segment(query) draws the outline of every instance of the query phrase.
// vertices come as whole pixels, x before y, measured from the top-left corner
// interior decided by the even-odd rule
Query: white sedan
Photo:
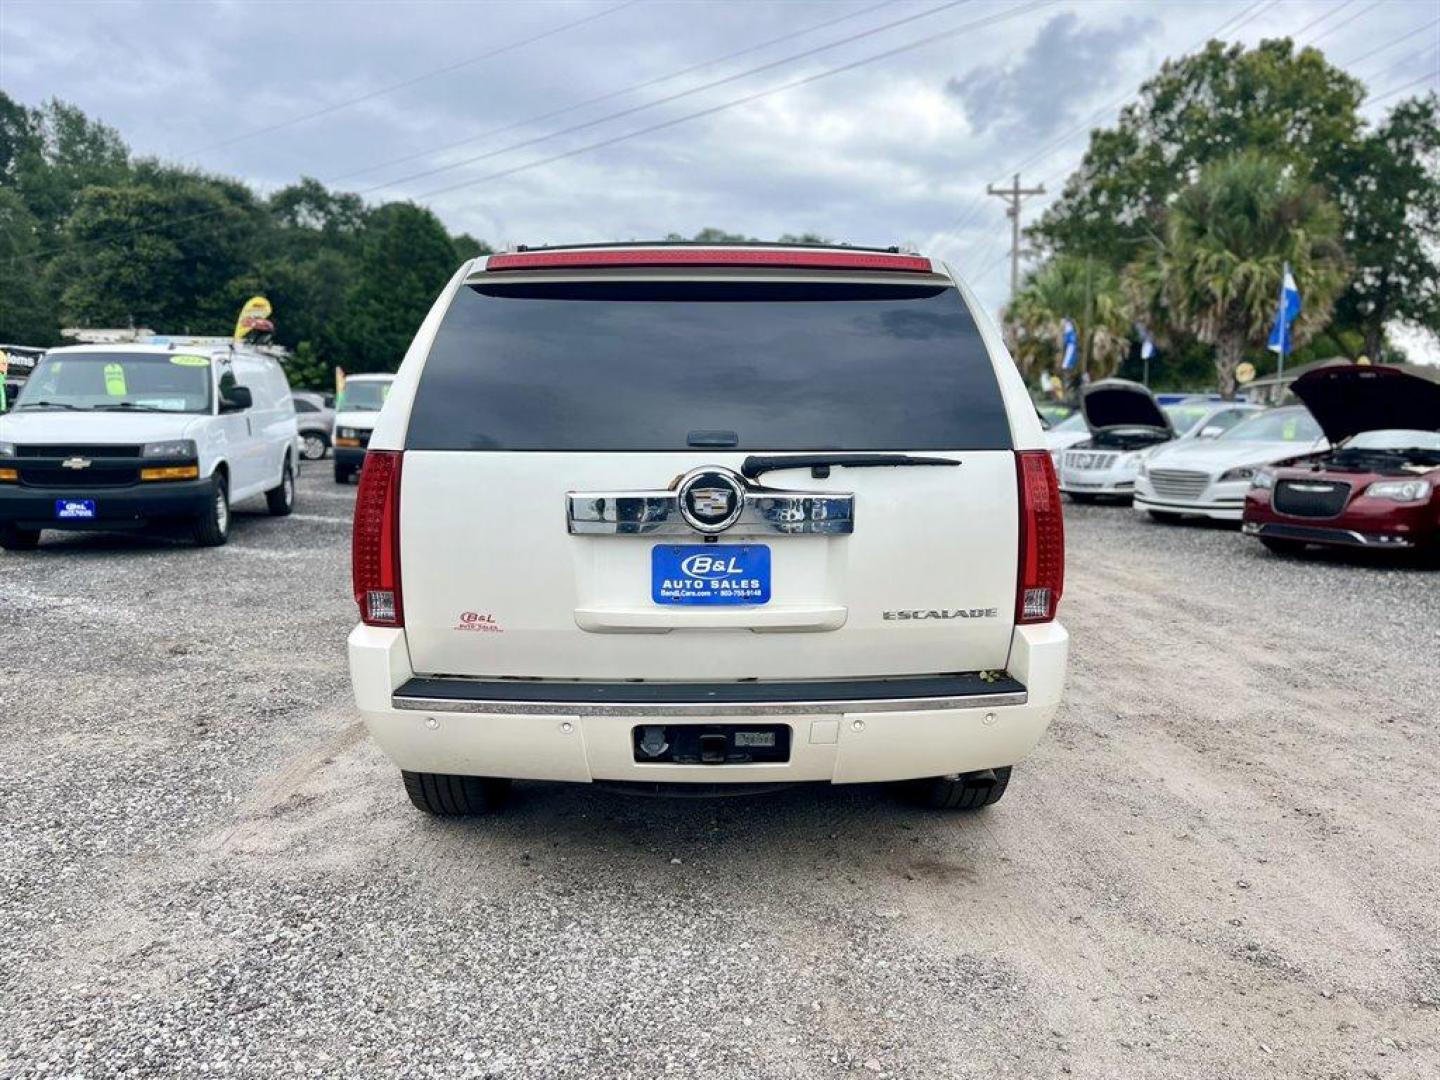
[[[1318,424],[1303,405],[1266,411],[1248,418],[1214,438],[1180,440],[1154,449],[1139,467],[1133,498],[1134,508],[1158,520],[1177,520],[1184,516],[1199,516],[1219,520],[1241,520],[1246,493],[1257,470],[1273,463],[1325,448],[1327,443]]]

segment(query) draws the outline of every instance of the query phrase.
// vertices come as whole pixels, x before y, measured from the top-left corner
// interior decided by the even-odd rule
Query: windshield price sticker
[[[206,357],[194,355],[174,355],[169,358],[170,363],[177,366],[194,367],[208,367],[210,362]]]
[[[770,549],[764,545],[658,545],[652,548],[652,600],[658,604],[746,604],[755,605],[767,603],[771,594]]]
[[[127,392],[127,386],[124,368],[120,363],[106,363],[103,370],[106,394],[113,397],[124,397]]]

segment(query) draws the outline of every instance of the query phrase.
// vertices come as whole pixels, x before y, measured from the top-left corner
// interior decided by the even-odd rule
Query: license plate
[[[92,519],[96,517],[96,504],[94,500],[82,499],[56,499],[55,504],[55,517],[61,520]]]
[[[652,600],[658,604],[745,604],[754,605],[768,603],[771,591],[770,548],[764,545],[657,545],[652,548]]]

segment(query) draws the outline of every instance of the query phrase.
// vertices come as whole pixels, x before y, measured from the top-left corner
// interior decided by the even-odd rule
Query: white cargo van
[[[478,813],[496,804],[511,777],[642,786],[907,781],[932,806],[974,808],[994,802],[1055,714],[1065,678],[1068,636],[1055,619],[1063,582],[1063,527],[1054,471],[1034,408],[994,326],[949,269],[915,254],[837,247],[634,245],[521,251],[473,260],[456,274],[420,327],[370,439],[355,510],[353,578],[361,619],[348,644],[357,707],[419,808],[437,814]]]
[[[177,523],[189,529],[198,544],[210,546],[226,543],[232,502],[264,494],[270,513],[287,516],[294,507],[298,438],[290,387],[280,364],[267,354],[231,346],[128,343],[53,348],[40,360],[10,412],[0,417],[0,546],[13,551],[35,548],[42,530],[126,530]]]

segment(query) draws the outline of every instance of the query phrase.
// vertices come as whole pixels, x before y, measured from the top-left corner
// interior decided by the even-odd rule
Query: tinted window
[[[307,399],[298,398],[293,398],[294,408],[297,413],[314,413],[319,411],[317,407]]]
[[[691,281],[472,286],[460,290],[443,320],[417,388],[406,444],[413,449],[605,450],[684,450],[694,432],[734,432],[739,450],[1007,449],[1011,445],[1008,421],[995,375],[976,326],[954,288],[926,286]]]

